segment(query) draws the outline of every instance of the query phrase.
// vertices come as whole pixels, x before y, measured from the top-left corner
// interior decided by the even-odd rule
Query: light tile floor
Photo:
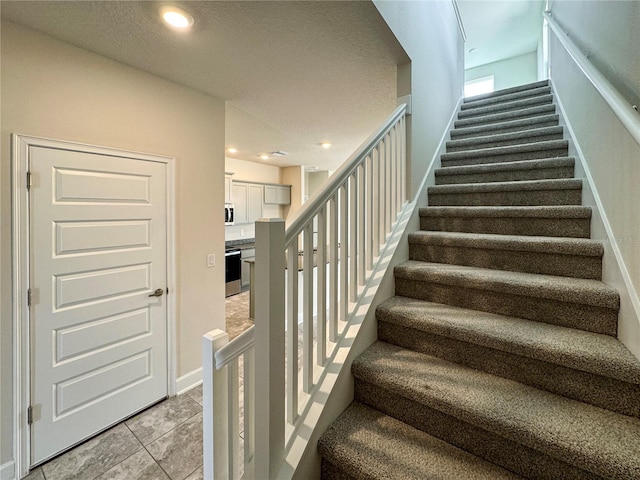
[[[202,385],[182,395],[167,399],[132,417],[33,470],[25,479],[33,480],[203,480],[202,455]],[[249,291],[226,299],[226,327],[231,339],[254,324],[248,319]]]

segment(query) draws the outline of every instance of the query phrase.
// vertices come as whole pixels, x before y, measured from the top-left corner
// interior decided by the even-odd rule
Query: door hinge
[[[32,175],[30,171],[28,171],[26,175],[26,186],[28,190],[31,188],[32,184]]]
[[[32,294],[31,289],[28,289],[27,292],[27,305],[29,308],[32,304]]]
[[[27,420],[29,425],[31,425],[33,422],[33,407],[31,406],[29,406],[27,412]]]

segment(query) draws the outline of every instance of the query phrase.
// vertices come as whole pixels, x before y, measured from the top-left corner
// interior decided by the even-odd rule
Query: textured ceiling
[[[465,68],[471,68],[504,59],[536,51],[538,44],[542,37],[542,14],[545,4],[545,0],[457,0],[459,10],[467,37],[465,45]],[[468,52],[473,48],[477,50],[472,53]]]
[[[192,14],[196,20],[190,33],[180,33],[167,29],[160,21],[158,11],[162,3],[151,1],[2,1],[2,16],[86,49],[220,98],[227,100],[226,143],[239,149],[233,157],[255,161],[258,154],[278,150],[289,152],[288,156],[270,160],[271,164],[317,166],[323,169],[334,169],[392,112],[396,102],[396,65],[409,60],[371,2],[283,1],[201,1],[171,2]],[[330,141],[334,146],[327,151],[318,146],[321,141]]]

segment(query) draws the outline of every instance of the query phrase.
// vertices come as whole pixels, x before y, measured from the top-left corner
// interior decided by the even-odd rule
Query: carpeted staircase
[[[421,231],[409,235],[410,260],[395,268],[396,296],[377,308],[379,340],[354,361],[355,400],[319,440],[323,479],[550,479],[640,479],[640,363],[616,338],[619,295],[601,280],[603,245],[589,239],[591,210],[581,206],[582,181],[574,178],[574,159],[570,157],[548,83],[544,81],[465,100],[436,176],[436,185],[428,188],[429,207],[421,209]]]

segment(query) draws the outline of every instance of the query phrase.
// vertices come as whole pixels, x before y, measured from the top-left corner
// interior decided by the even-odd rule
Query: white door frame
[[[56,140],[12,133],[12,193],[13,205],[12,209],[13,323],[13,419],[13,453],[16,477],[20,478],[28,472],[30,455],[30,430],[27,419],[27,413],[30,402],[30,350],[29,309],[27,305],[27,294],[29,287],[29,199],[27,185],[27,177],[30,147],[42,147],[129,158],[166,164],[167,240],[167,340],[167,391],[170,396],[175,395],[177,374],[176,316],[175,217],[175,158],[66,141]]]

